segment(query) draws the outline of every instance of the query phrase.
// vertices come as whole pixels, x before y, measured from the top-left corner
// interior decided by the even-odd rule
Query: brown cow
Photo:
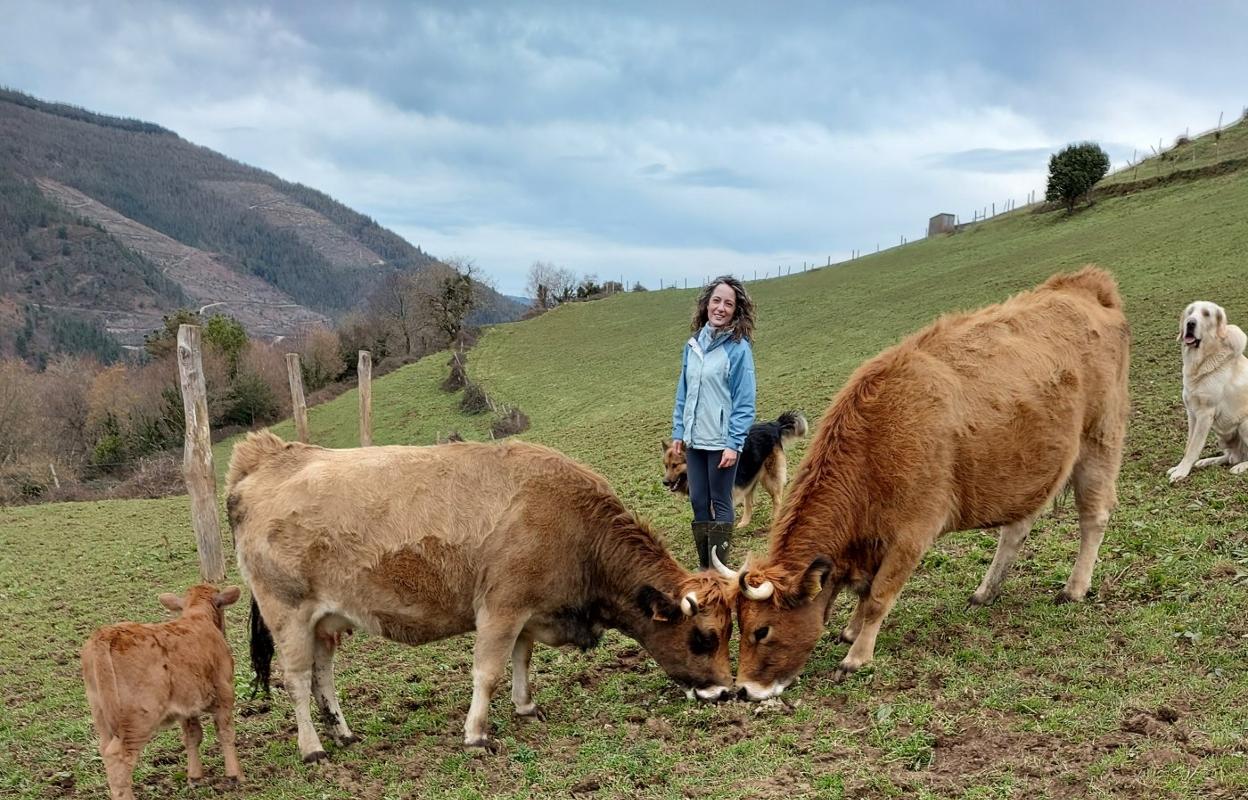
[[[592,647],[606,628],[617,628],[643,645],[671,677],[704,700],[729,694],[731,610],[725,595],[734,588],[712,572],[691,574],[679,566],[650,531],[625,509],[603,478],[554,450],[521,442],[332,450],[283,440],[267,433],[252,434],[235,448],[228,477],[228,504],[241,570],[253,592],[252,656],[260,684],[266,686],[274,638],[296,714],[300,750],[306,762],[326,757],[312,723],[309,701],[313,692],[338,744],[355,740],[342,714],[333,685],[332,662],[338,633],[356,628],[413,646],[476,630],[472,703],[464,726],[468,747],[490,747],[487,716],[490,698],[510,656],[513,669],[512,697],[517,715],[536,716],[527,674],[534,641]]]
[[[177,619],[159,624],[121,623],[100,628],[87,641],[82,652],[82,673],[112,800],[133,800],[132,773],[143,747],[159,729],[180,721],[188,760],[187,777],[193,787],[203,779],[203,768],[199,754],[202,731],[199,715],[212,712],[223,753],[227,778],[234,786],[242,781],[235,749],[233,659],[224,635],[224,607],[237,601],[240,591],[236,586],[219,591],[212,585],[197,585],[188,590],[185,600],[169,593],[159,595],[160,602],[171,611],[182,612]]]
[[[1129,408],[1127,377],[1129,332],[1113,277],[1091,266],[1076,273],[1055,275],[1035,290],[972,313],[947,316],[860,366],[830,405],[773,526],[767,560],[740,570],[737,606],[741,636],[738,682],[747,696],[759,700],[779,694],[801,670],[818,639],[840,588],[848,585],[861,598],[842,639],[854,643],[835,674],[838,680],[872,660],[877,632],[906,580],[940,533],[1000,526],[998,552],[970,603],[990,604],[1038,513],[1069,480],[1073,485],[1081,528],[1080,552],[1059,601],[1083,600],[1109,515],[1116,502],[1116,483]]]

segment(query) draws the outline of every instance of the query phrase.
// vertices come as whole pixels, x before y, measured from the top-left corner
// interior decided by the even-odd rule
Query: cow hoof
[[[968,607],[982,607],[990,605],[993,602],[994,598],[988,597],[981,597],[978,593],[974,593],[968,598]]]
[[[516,710],[516,715],[522,719],[546,722],[546,716],[543,710],[535,705],[531,705],[526,708]]]
[[[302,761],[306,764],[311,764],[323,761],[328,759],[328,754],[323,750],[317,750],[303,756]]]
[[[497,755],[501,750],[500,744],[486,737],[481,738],[472,740],[465,742],[465,749],[470,752],[481,753],[488,753],[492,755]]]
[[[1063,589],[1057,593],[1054,599],[1054,603],[1058,605],[1069,603],[1076,603],[1081,602],[1084,598],[1075,596],[1065,589]]]
[[[363,740],[361,736],[355,734],[351,734],[346,736],[335,736],[335,743],[338,747],[342,747],[344,748]]]

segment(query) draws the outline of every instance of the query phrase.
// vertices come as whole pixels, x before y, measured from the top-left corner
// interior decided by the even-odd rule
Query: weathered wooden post
[[[191,502],[192,525],[196,535],[201,577],[206,582],[219,584],[225,579],[225,568],[218,517],[215,479],[201,350],[201,328],[193,325],[180,325],[177,337],[177,350],[181,392],[183,401],[185,426],[183,472]]]
[[[306,443],[310,442],[308,428],[307,413],[299,357],[297,353],[287,353],[285,357],[287,362],[288,376],[292,400],[292,409],[299,441]]]
[[[361,349],[358,353],[357,373],[358,377],[359,407],[360,447],[372,446],[371,420],[371,353]]]

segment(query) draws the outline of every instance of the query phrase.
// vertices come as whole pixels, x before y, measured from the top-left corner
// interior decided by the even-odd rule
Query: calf
[[[142,748],[159,729],[180,721],[188,759],[187,776],[192,787],[202,781],[203,769],[198,750],[202,737],[199,715],[212,712],[224,757],[226,774],[231,784],[240,784],[241,774],[235,750],[235,734],[232,716],[234,699],[232,654],[225,640],[223,607],[236,602],[241,592],[236,586],[219,591],[212,585],[192,586],[184,599],[165,592],[158,598],[166,608],[182,614],[176,619],[160,624],[121,623],[100,628],[88,640],[82,651],[82,668],[86,692],[113,800],[133,800],[132,773]]]

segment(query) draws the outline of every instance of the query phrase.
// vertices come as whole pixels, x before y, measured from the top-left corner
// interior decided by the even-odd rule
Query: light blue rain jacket
[[[708,325],[687,341],[683,354],[681,375],[678,382],[673,415],[672,438],[684,441],[687,447],[710,450],[729,449],[740,452],[747,433],[754,420],[756,392],[754,367],[750,343],[745,338],[735,342],[729,332],[712,336],[713,329]]]

